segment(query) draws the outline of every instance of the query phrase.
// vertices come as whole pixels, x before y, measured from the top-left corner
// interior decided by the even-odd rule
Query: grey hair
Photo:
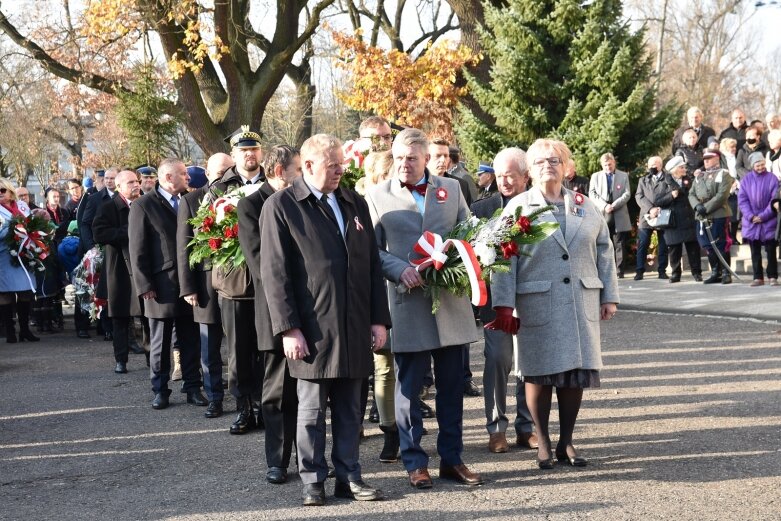
[[[527,153],[520,148],[516,147],[512,147],[501,150],[495,157],[494,164],[504,160],[508,160],[514,162],[522,174],[527,173],[529,169],[527,163]]]

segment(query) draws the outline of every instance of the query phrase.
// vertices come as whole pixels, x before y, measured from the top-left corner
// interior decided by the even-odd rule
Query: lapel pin
[[[437,189],[435,193],[436,199],[438,203],[442,203],[446,201],[447,199],[448,194],[446,189],[442,187],[441,187]]]
[[[360,221],[358,217],[356,216],[354,219],[355,226],[357,231],[361,231],[363,230],[363,226]]]

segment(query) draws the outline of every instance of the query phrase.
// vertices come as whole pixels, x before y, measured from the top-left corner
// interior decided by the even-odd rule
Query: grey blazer
[[[627,204],[631,196],[628,173],[615,169],[614,173],[612,187],[612,194],[613,216],[615,224],[615,232],[622,232],[631,230],[631,224]],[[608,190],[606,173],[603,171],[592,174],[590,181],[589,196],[604,217],[608,215],[604,212],[605,208],[610,202]]]
[[[492,278],[491,289],[494,307],[514,307],[520,320],[520,328],[517,335],[520,348],[520,363],[522,374],[532,376],[554,374],[578,368],[587,369],[598,369],[602,368],[600,329],[600,305],[604,303],[619,303],[619,297],[614,252],[607,225],[596,205],[586,197],[580,206],[574,203],[574,192],[564,189],[566,218],[565,235],[559,229],[552,236],[528,249],[529,256],[513,258],[509,273],[495,273]],[[536,187],[511,199],[503,212],[509,215],[520,204],[525,214],[546,204],[541,191]],[[555,216],[549,212],[540,216],[541,221],[557,222]],[[583,216],[575,215],[578,208],[583,212]]]
[[[416,288],[408,292],[398,293],[396,287],[399,283],[401,274],[410,264],[409,260],[416,257],[413,247],[424,231],[430,231],[445,236],[455,225],[468,217],[470,213],[457,180],[429,175],[423,215],[419,212],[412,194],[395,179],[388,180],[372,188],[366,196],[379,247],[383,274],[388,282],[388,294],[393,327],[391,333],[392,352],[421,352],[454,345],[476,342],[478,338],[473,312],[468,297],[457,297],[445,291],[440,292],[441,305],[438,313],[434,316],[431,311],[432,300],[424,295],[423,289]],[[435,196],[439,188],[444,188],[448,194],[442,201]]]

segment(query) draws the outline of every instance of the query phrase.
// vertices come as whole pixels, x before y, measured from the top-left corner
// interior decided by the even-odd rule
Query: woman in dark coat
[[[697,241],[694,211],[688,201],[688,193],[693,181],[691,176],[687,174],[687,167],[683,159],[679,156],[675,156],[667,162],[665,168],[667,172],[663,182],[666,188],[655,193],[654,206],[661,209],[672,209],[672,226],[665,230],[665,237],[668,249],[669,262],[672,269],[670,283],[675,283],[680,281],[682,271],[681,266],[682,249],[685,245],[690,268],[695,281],[702,281],[701,271],[700,248]]]

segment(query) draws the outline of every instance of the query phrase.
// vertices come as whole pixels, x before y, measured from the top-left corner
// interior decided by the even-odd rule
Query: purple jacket
[[[770,171],[759,174],[752,170],[746,174],[740,183],[740,189],[738,193],[738,205],[742,214],[742,238],[750,240],[766,241],[775,239],[776,216],[771,207],[771,203],[778,190],[778,180]],[[751,222],[752,216],[759,216],[762,222],[757,224]]]

